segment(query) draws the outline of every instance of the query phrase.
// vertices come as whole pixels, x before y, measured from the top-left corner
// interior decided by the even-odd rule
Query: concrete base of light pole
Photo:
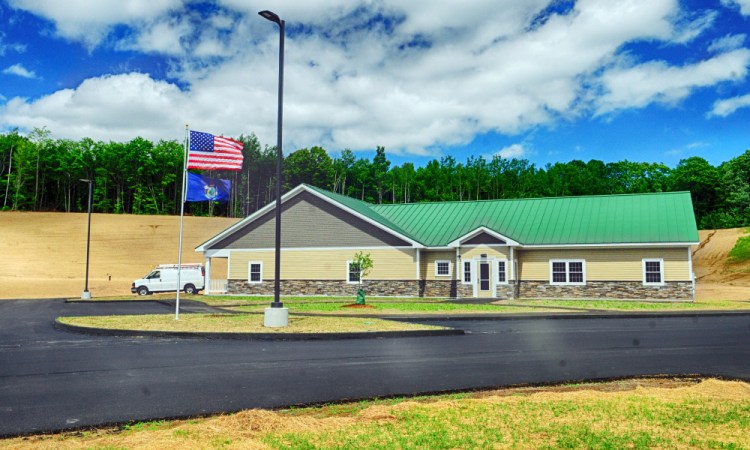
[[[81,297],[82,300],[90,300],[92,297],[90,291],[86,290],[82,292]]]
[[[288,327],[288,308],[277,308],[269,307],[265,308],[264,317],[264,327]]]

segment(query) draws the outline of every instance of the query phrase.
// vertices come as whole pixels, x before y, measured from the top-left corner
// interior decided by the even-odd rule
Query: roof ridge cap
[[[384,207],[397,206],[415,205],[459,203],[460,204],[495,202],[528,201],[532,201],[566,199],[593,198],[616,197],[629,197],[642,196],[659,195],[690,194],[690,191],[665,191],[661,192],[627,193],[603,194],[573,195],[559,196],[533,197],[507,198],[472,200],[455,200],[433,201],[419,202],[397,203],[386,203],[376,204],[365,202],[369,205],[377,207],[386,206]]]

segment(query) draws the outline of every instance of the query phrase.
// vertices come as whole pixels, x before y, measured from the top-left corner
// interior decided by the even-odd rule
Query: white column
[[[459,282],[461,282],[463,278],[463,271],[461,270],[460,263],[460,249],[458,246],[456,249],[456,254],[455,275],[456,273],[455,279]]]
[[[515,268],[514,247],[510,245],[509,262],[510,267],[509,270],[510,274],[509,278],[509,282],[512,280],[514,282],[516,281]]]
[[[205,258],[205,266],[204,295],[208,295],[212,292],[210,290],[211,282],[211,277],[210,272],[211,262],[211,258],[207,256]]]
[[[416,251],[416,280],[419,281],[420,279],[421,266],[420,253],[420,249],[418,248],[414,251]]]

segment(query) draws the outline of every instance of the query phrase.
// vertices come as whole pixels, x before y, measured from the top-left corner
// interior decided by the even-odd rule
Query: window
[[[567,282],[567,275],[566,271],[567,265],[565,262],[552,262],[552,283],[563,283]]]
[[[580,285],[585,284],[585,260],[550,260],[550,284],[565,284]]]
[[[451,276],[450,265],[450,261],[444,260],[440,260],[435,262],[435,276]]]
[[[352,284],[358,284],[360,281],[360,270],[358,264],[348,260],[347,265],[347,283]]]
[[[497,269],[498,276],[498,280],[497,278],[498,283],[507,283],[507,261],[503,260],[497,261],[498,265],[498,271]]]
[[[643,259],[643,283],[646,284],[656,285],[660,285],[664,283],[663,268],[663,259]]]
[[[464,261],[464,266],[463,264],[464,269],[463,276],[463,284],[471,284],[472,280],[472,272],[471,268],[472,264],[471,261]]]
[[[572,261],[568,263],[568,281],[571,283],[583,283],[584,279],[583,272],[583,262],[576,262]]]
[[[248,283],[257,284],[262,283],[262,262],[252,262],[252,261],[248,263]]]

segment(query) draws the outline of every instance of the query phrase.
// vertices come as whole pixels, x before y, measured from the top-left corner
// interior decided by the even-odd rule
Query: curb
[[[457,329],[378,332],[319,333],[224,333],[202,332],[180,332],[158,331],[111,329],[107,329],[77,326],[63,323],[57,318],[54,323],[54,327],[59,330],[84,334],[102,336],[137,337],[156,337],[243,340],[276,340],[287,341],[365,339],[384,338],[419,337],[452,336],[465,334],[464,330]]]
[[[612,319],[635,318],[713,317],[732,316],[750,316],[750,311],[744,311],[730,310],[726,311],[716,310],[708,310],[706,311],[697,311],[653,312],[649,313],[641,312],[626,313],[622,312],[587,312],[555,313],[491,314],[443,315],[439,314],[427,315],[348,315],[344,317],[375,318],[404,321],[428,321],[435,320],[439,321],[452,320],[551,320],[578,319]],[[336,317],[340,317],[343,315],[335,314],[295,313],[297,315]]]
[[[162,301],[157,299],[142,299],[124,300],[120,299],[102,300],[91,300],[73,299],[65,299],[65,303],[95,304],[118,303],[158,303]]]
[[[681,317],[711,317],[734,316],[750,316],[750,311],[712,311],[684,311],[643,313],[639,312],[628,313],[618,312],[611,312],[549,313],[511,314],[484,314],[462,315],[431,315],[417,316],[413,315],[407,316],[364,316],[382,319],[421,321],[440,320],[553,320],[578,319],[651,319]]]

